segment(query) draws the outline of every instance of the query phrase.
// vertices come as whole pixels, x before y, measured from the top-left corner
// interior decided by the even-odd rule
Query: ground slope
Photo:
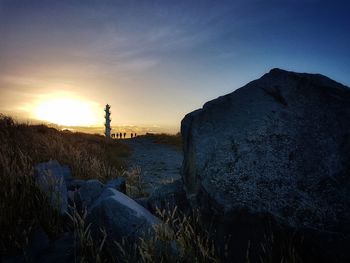
[[[132,152],[128,159],[129,167],[140,167],[141,169],[143,179],[147,185],[146,192],[150,193],[161,185],[166,184],[180,178],[180,172],[183,156],[181,150],[169,145],[156,143],[153,138],[141,136],[136,138],[123,140],[124,143],[129,146]]]

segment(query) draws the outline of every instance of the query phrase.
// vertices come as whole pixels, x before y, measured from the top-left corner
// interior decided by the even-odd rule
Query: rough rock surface
[[[155,190],[147,200],[147,208],[154,214],[158,209],[162,211],[164,209],[172,211],[176,208],[182,211],[186,211],[188,208],[188,203],[185,192],[183,186],[182,180],[177,180],[173,182],[162,186],[161,186]]]
[[[82,187],[85,183],[87,181],[80,179],[73,179],[75,180],[71,180],[68,184],[67,182],[67,189],[71,191],[75,191]]]
[[[139,240],[140,237],[144,237],[152,233],[154,225],[160,223],[161,221],[150,213],[150,212],[130,198],[122,193],[112,188],[106,188],[101,195],[90,208],[88,212],[88,220],[92,222],[92,228],[104,228],[109,236],[112,240],[121,241],[122,238],[127,238],[132,241]]]
[[[106,183],[106,187],[110,187],[125,194],[126,194],[126,181],[123,177],[120,177],[113,179],[109,181]]]
[[[258,215],[266,215],[279,223],[295,229],[308,228],[320,233],[328,232],[349,236],[350,232],[350,104],[350,89],[322,75],[289,72],[278,69],[274,69],[262,77],[231,93],[206,103],[203,108],[186,115],[181,124],[184,148],[184,158],[182,173],[188,198],[192,201],[192,205],[198,207],[226,222],[231,222],[244,212],[254,218]]]
[[[72,179],[69,167],[67,166],[61,166],[56,160],[52,160],[52,161],[41,163],[35,166],[34,171],[35,179],[38,186],[48,197],[52,206],[56,208],[64,215],[67,211],[68,206],[67,193],[67,188],[66,183]]]
[[[86,209],[90,207],[96,199],[100,196],[103,191],[105,187],[105,185],[100,182],[100,181],[96,179],[92,179],[87,181],[79,188],[79,189],[75,194],[74,198],[77,206],[81,209]]]

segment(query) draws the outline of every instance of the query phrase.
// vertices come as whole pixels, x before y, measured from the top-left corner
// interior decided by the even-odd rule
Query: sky
[[[0,0],[0,112],[26,119],[39,119],[66,125],[103,125],[104,105],[108,102],[112,107],[112,125],[123,125],[143,127],[151,127],[170,132],[178,132],[181,120],[185,114],[199,108],[207,101],[231,92],[276,67],[299,72],[322,73],[350,87],[350,1],[286,0],[178,1],[56,0]]]

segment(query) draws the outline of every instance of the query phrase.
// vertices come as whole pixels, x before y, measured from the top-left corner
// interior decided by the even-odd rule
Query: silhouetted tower
[[[106,138],[110,138],[111,134],[111,127],[110,125],[111,121],[110,116],[111,114],[110,109],[110,105],[107,104],[105,110],[105,134]]]

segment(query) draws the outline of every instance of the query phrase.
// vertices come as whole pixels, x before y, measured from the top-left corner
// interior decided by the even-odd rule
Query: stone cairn
[[[111,121],[110,117],[111,113],[110,110],[111,106],[107,104],[105,108],[105,134],[106,138],[110,138],[111,136],[111,127],[110,125]]]

